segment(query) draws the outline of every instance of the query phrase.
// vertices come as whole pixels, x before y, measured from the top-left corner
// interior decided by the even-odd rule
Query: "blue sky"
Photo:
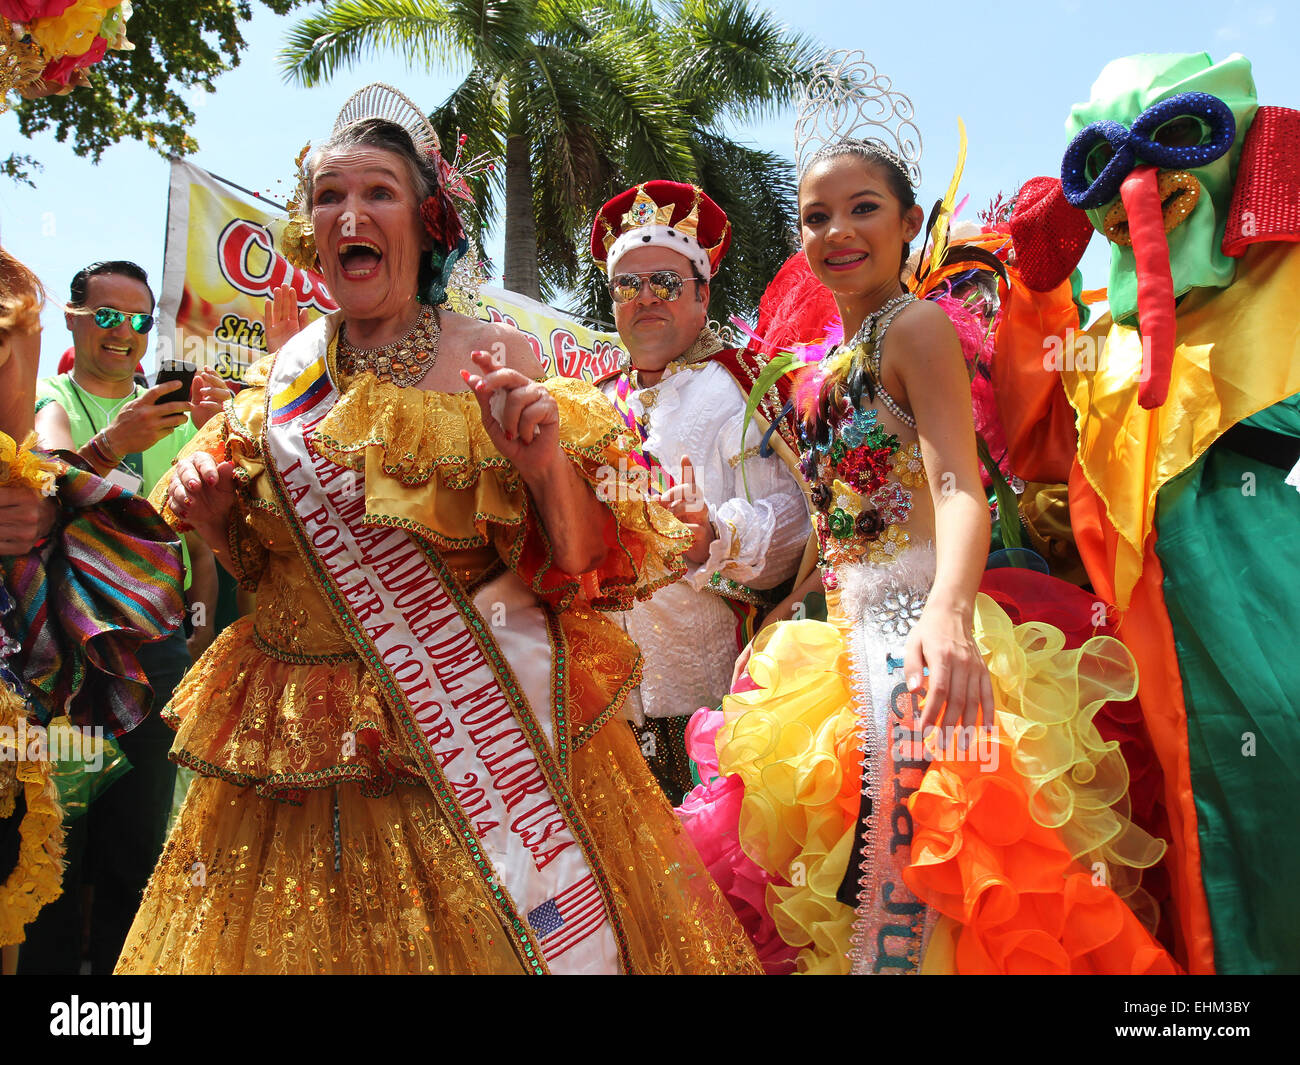
[[[969,144],[963,191],[971,194],[970,217],[999,191],[1010,194],[1029,176],[1059,173],[1066,116],[1072,103],[1087,99],[1092,81],[1109,59],[1140,52],[1209,52],[1216,60],[1237,51],[1252,59],[1260,103],[1300,107],[1300,67],[1293,50],[1300,37],[1300,13],[1293,5],[1229,2],[1155,3],[1061,0],[1037,3],[951,2],[867,4],[859,0],[775,0],[767,5],[786,23],[830,46],[859,48],[913,100],[924,142],[922,203],[942,195],[955,162],[958,115],[966,122]],[[35,155],[45,164],[34,191],[0,178],[0,234],[6,247],[34,268],[55,297],[46,311],[41,373],[50,373],[69,340],[58,305],[75,270],[94,259],[131,258],[147,268],[157,292],[161,284],[168,177],[167,162],[134,141],[108,148],[97,167],[47,136],[28,141],[18,135],[15,117],[0,115],[0,149]],[[239,67],[216,81],[216,94],[195,96],[197,164],[246,187],[284,197],[298,148],[327,132],[340,105],[355,89],[372,80],[388,81],[431,110],[465,74],[465,68],[408,69],[403,58],[390,55],[365,63],[310,91],[285,86],[276,59],[286,29],[296,17],[279,18],[260,9],[244,35],[251,42]],[[764,148],[791,156],[792,111],[732,132]],[[1105,285],[1106,259],[1098,239],[1083,262],[1088,287]],[[500,262],[500,243],[486,249]]]

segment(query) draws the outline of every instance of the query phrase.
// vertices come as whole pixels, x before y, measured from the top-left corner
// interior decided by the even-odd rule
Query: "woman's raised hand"
[[[462,376],[473,392],[479,404],[483,424],[494,445],[526,480],[568,466],[568,461],[559,445],[559,414],[555,398],[540,382],[502,364],[488,351],[471,352],[471,358],[479,369],[478,375],[462,370]]]
[[[298,332],[308,325],[308,314],[305,309],[299,310],[297,296],[292,286],[286,284],[278,287],[273,291],[273,299],[266,300],[264,309],[265,349],[267,355],[273,354]]]
[[[225,548],[226,532],[230,511],[235,499],[235,489],[232,463],[228,461],[218,462],[208,453],[198,452],[178,461],[173,470],[167,501],[173,513],[198,532],[212,547]]]

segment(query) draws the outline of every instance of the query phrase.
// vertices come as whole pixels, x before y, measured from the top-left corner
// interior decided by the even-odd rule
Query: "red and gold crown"
[[[730,244],[731,228],[726,215],[710,197],[695,185],[663,180],[652,180],[629,189],[608,201],[597,214],[593,223],[591,245],[592,257],[610,273],[615,272],[618,260],[632,247],[647,246],[667,247],[687,257],[706,279],[711,278]]]

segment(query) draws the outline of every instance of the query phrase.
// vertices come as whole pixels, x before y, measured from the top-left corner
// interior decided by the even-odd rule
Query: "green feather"
[[[804,363],[797,361],[793,353],[782,353],[773,357],[759,374],[747,400],[741,431],[740,452],[743,457],[748,428],[754,414],[769,390],[781,377],[802,367]],[[747,499],[752,502],[749,492],[747,481],[746,463],[742,457],[741,465],[742,477]]]
[[[981,435],[976,434],[977,449],[980,459],[992,480],[998,502],[999,524],[1004,548],[1024,548],[1017,500],[1015,494],[998,466],[993,460],[987,444]]]

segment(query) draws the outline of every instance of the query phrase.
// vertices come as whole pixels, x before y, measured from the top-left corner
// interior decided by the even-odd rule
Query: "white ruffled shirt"
[[[805,496],[795,476],[778,456],[758,457],[761,432],[751,421],[742,447],[741,434],[746,397],[733,377],[717,362],[703,361],[670,366],[657,385],[631,391],[628,404],[640,422],[650,406],[649,432],[644,447],[679,482],[682,456],[689,456],[717,535],[704,565],[689,564],[685,578],[663,588],[629,611],[612,615],[640,647],[646,659],[641,686],[629,696],[627,716],[639,724],[647,717],[688,716],[701,706],[716,706],[728,689],[737,652],[737,617],[721,597],[707,588],[713,573],[757,590],[769,590],[794,576],[811,530]],[[606,395],[614,396],[618,377],[601,386]],[[745,457],[748,497],[740,466],[742,452]]]

